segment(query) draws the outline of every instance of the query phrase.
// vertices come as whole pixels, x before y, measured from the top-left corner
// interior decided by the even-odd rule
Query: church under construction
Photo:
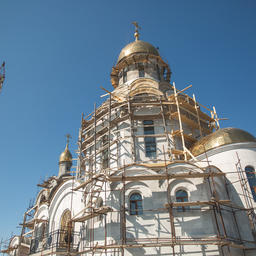
[[[9,244],[0,252],[10,255],[97,255],[108,256],[135,255],[224,256],[256,256],[256,217],[254,209],[256,205],[256,138],[247,132],[236,128],[220,128],[216,110],[202,105],[195,98],[185,94],[190,87],[177,89],[171,79],[172,72],[168,64],[164,61],[155,47],[139,39],[138,26],[135,22],[135,40],[123,48],[116,63],[111,72],[111,82],[114,88],[111,92],[105,89],[107,99],[102,105],[93,109],[91,113],[82,116],[78,139],[78,151],[77,158],[73,160],[68,144],[59,159],[59,173],[38,185],[41,189],[33,206],[24,213],[21,233],[11,238]]]

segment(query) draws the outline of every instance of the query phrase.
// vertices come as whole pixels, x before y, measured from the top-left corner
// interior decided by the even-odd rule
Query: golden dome
[[[65,149],[61,154],[59,159],[59,163],[64,162],[72,162],[72,155],[68,148],[68,144],[67,144]]]
[[[123,58],[135,53],[146,53],[154,55],[159,56],[159,54],[157,50],[154,46],[149,43],[139,40],[137,40],[127,45],[121,50],[117,63],[119,63]]]
[[[192,148],[191,151],[193,155],[197,156],[205,152],[218,147],[229,144],[244,142],[256,142],[256,138],[254,136],[243,130],[235,128],[224,128],[215,132],[204,137],[197,142],[195,144]]]

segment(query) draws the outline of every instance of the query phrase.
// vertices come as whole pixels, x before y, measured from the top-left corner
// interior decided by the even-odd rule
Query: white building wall
[[[231,202],[238,206],[247,208],[241,185],[236,166],[236,163],[238,163],[238,156],[241,161],[242,172],[244,168],[249,165],[256,168],[256,143],[251,142],[249,143],[239,143],[228,145],[223,146],[212,150],[207,152],[208,159],[210,163],[210,165],[215,166],[225,173],[228,181],[227,187]],[[254,236],[251,229],[247,213],[241,210],[235,211],[235,216],[241,238],[245,240],[254,242]],[[230,220],[229,216],[223,216],[226,221],[228,225],[226,228],[229,234],[234,237],[238,239],[238,231],[234,219]],[[253,208],[256,205],[251,194],[249,186],[248,186]],[[203,161],[206,160],[205,155],[203,154],[197,158]],[[218,190],[222,189],[223,191],[224,186],[218,186]],[[245,244],[250,247],[254,245],[252,243]],[[206,163],[201,162],[201,165],[206,165]],[[245,179],[247,179],[245,172],[244,174]],[[222,192],[218,194],[222,196]]]

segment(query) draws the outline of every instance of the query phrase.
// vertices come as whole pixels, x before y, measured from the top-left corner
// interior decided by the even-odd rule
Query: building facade
[[[25,213],[21,234],[11,240],[9,246],[4,252],[10,255],[160,255],[221,255],[225,256],[256,255],[256,221],[254,209],[256,200],[256,138],[245,131],[234,128],[220,129],[215,109],[210,109],[197,102],[195,96],[191,97],[186,94],[187,88],[179,91],[171,81],[171,70],[168,64],[164,61],[155,47],[148,43],[140,40],[136,23],[135,41],[124,47],[111,74],[111,82],[114,88],[112,92],[107,92],[108,99],[90,114],[82,118],[78,141],[78,158],[75,173],[72,168],[72,156],[67,145],[59,160],[59,173],[40,184],[41,190],[38,194],[34,206]]]

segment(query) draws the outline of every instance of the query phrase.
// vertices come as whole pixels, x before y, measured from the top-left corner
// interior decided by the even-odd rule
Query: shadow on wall
[[[128,248],[127,251],[130,252],[131,255],[139,255],[137,256],[145,255],[146,251],[144,248]],[[134,233],[132,233],[128,231],[127,233],[126,231],[127,242],[129,245],[129,241],[132,241],[134,245],[134,243],[133,241],[136,241],[136,239],[133,234]],[[135,243],[136,245],[136,242]]]
[[[236,233],[236,237],[239,238],[239,234],[240,233],[242,239],[247,240],[254,240],[255,242],[255,238],[253,236],[252,230],[250,224],[248,216],[246,211],[236,210],[235,211],[235,217],[239,227],[239,233],[237,229],[232,233]],[[241,199],[241,194],[240,196],[237,190],[232,183],[228,180],[226,180],[227,182],[227,187],[231,202],[238,206],[247,208],[246,207],[243,203]],[[233,216],[233,221],[235,224],[235,220]],[[233,235],[234,237],[234,234],[230,234]]]

